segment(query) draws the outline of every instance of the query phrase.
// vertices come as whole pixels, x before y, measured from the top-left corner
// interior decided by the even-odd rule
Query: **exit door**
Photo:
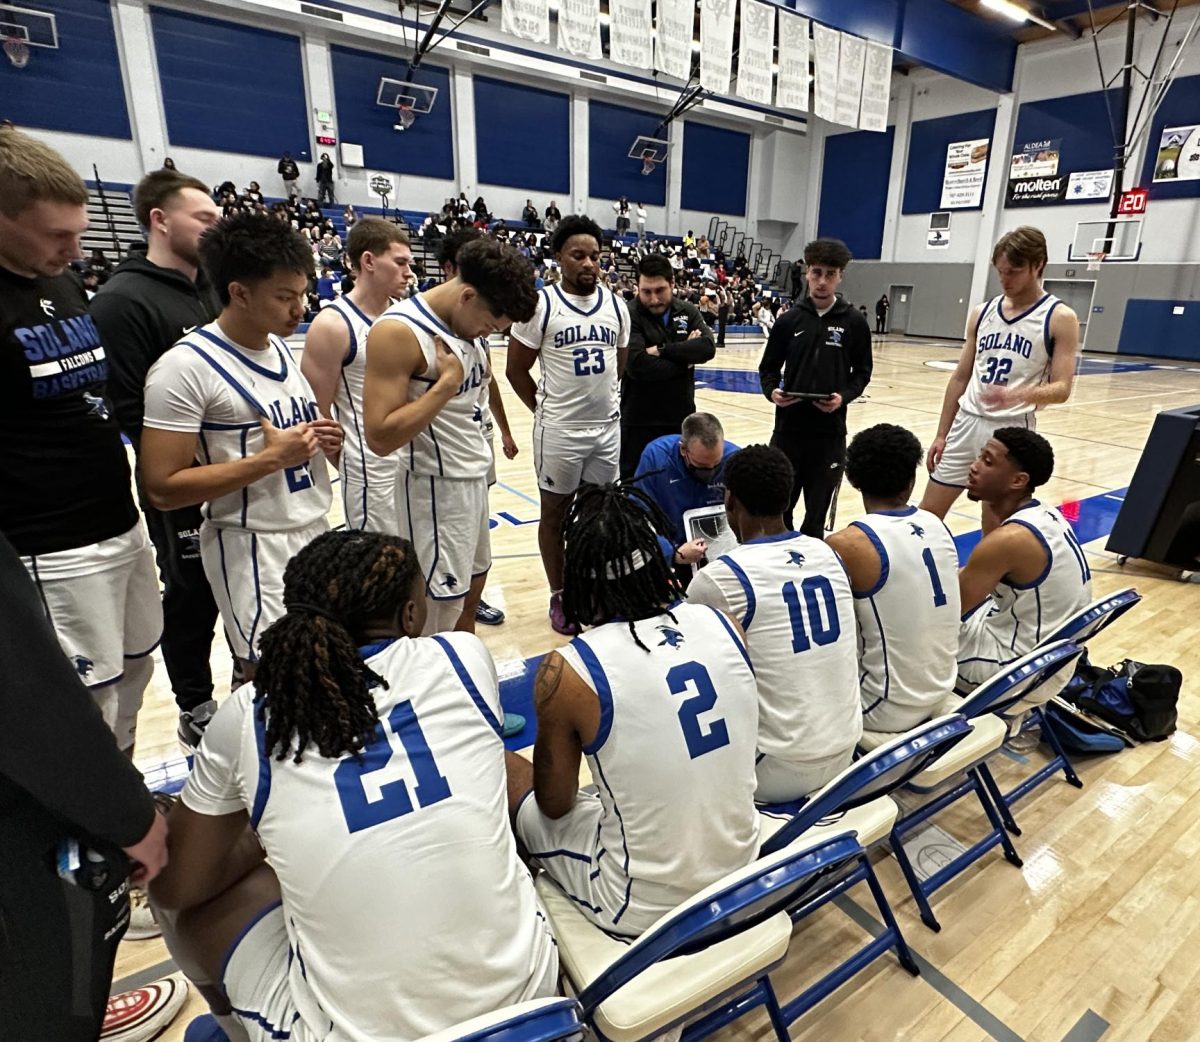
[[[891,285],[888,294],[890,305],[888,316],[888,326],[889,332],[908,334],[910,312],[914,288],[910,285]]]
[[[1092,311],[1092,306],[1096,283],[1089,280],[1044,280],[1045,291],[1053,294],[1074,310],[1079,320],[1079,342],[1080,350],[1084,350],[1087,327]]]

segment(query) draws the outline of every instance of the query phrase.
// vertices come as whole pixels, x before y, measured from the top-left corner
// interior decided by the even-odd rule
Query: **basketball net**
[[[397,112],[395,129],[406,130],[412,126],[416,118],[411,105],[399,104],[396,108]]]
[[[27,66],[30,56],[30,48],[20,37],[10,36],[5,38],[3,48],[5,54],[15,68],[21,69]]]
[[[642,169],[641,171],[642,175],[649,175],[653,173],[656,167],[656,162],[652,159],[646,159],[643,163]]]
[[[1101,269],[1101,266],[1107,255],[1104,251],[1096,252],[1092,252],[1088,251],[1087,271],[1097,271]]]

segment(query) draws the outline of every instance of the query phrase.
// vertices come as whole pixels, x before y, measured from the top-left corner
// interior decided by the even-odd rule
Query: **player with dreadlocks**
[[[284,614],[263,636],[257,678],[226,701],[211,722],[171,820],[170,867],[151,894],[165,915],[164,933],[173,954],[226,1027],[238,1021],[252,1042],[289,1036],[298,1042],[330,1037],[404,1040],[423,1037],[496,1008],[557,992],[557,953],[507,823],[500,701],[494,662],[478,638],[464,632],[421,638],[426,610],[425,584],[411,543],[395,536],[355,531],[320,535],[291,561],[284,575]],[[404,936],[420,938],[420,945],[396,944]]]
[[[678,589],[659,548],[658,536],[668,530],[663,515],[641,490],[622,483],[582,488],[566,516],[563,609],[566,619],[588,630],[545,658],[534,682],[538,727],[532,764],[509,754],[509,789],[515,829],[528,850],[592,921],[611,933],[637,937],[658,918],[726,874],[748,864],[758,853],[758,821],[753,802],[757,691],[739,625],[716,609],[677,602]],[[580,760],[584,753],[600,793],[579,791]]]

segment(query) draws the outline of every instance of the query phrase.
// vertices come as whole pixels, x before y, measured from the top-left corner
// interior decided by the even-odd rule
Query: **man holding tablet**
[[[871,330],[865,318],[836,292],[852,255],[844,243],[835,239],[816,239],[804,248],[808,294],[780,317],[771,330],[758,370],[764,395],[777,407],[771,443],[783,451],[793,466],[794,479],[785,520],[793,528],[793,510],[803,492],[805,517],[799,531],[815,538],[823,537],[825,519],[842,474],[846,445],[846,405],[863,394],[872,373]]]

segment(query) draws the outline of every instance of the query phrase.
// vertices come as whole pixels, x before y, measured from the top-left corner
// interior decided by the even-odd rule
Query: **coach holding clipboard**
[[[816,239],[804,248],[808,294],[778,318],[769,336],[758,370],[764,395],[777,407],[771,444],[783,450],[794,468],[794,480],[785,521],[793,527],[793,510],[803,492],[805,517],[799,531],[815,538],[823,538],[824,521],[841,475],[846,445],[846,405],[863,394],[872,373],[871,331],[865,318],[836,292],[852,255],[843,242],[833,239]]]

